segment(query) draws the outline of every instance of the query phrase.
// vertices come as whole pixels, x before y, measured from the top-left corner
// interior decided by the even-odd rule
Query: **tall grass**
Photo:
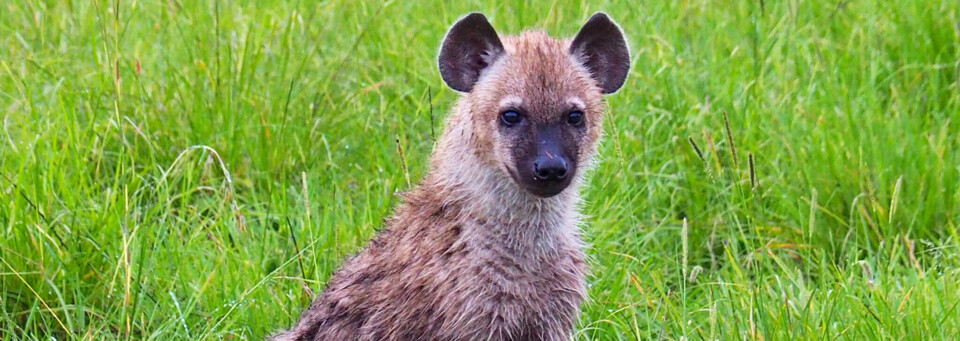
[[[468,11],[484,11],[502,34],[540,26],[555,35],[571,36],[592,12],[603,9],[620,22],[629,36],[634,57],[632,73],[623,89],[609,98],[610,113],[601,158],[586,189],[585,232],[591,257],[590,298],[575,336],[580,340],[687,339],[954,339],[960,336],[960,234],[960,2],[949,0],[899,1],[604,1],[593,3],[526,1],[425,2],[377,1],[17,1],[0,6],[0,339],[258,339],[293,322],[341,261],[364,245],[398,201],[396,192],[407,190],[422,174],[445,114],[457,95],[441,83],[434,58],[446,27]]]

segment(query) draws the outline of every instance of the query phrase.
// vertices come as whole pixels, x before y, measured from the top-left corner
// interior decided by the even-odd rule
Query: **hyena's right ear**
[[[493,64],[504,52],[503,46],[496,32],[482,13],[471,13],[458,21],[450,28],[442,44],[439,56],[439,69],[442,77],[446,84],[456,91],[469,92],[478,80],[483,70]]]

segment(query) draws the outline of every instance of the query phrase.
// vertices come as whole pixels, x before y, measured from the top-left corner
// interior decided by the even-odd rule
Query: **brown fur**
[[[381,233],[331,277],[325,291],[310,306],[291,330],[276,336],[274,340],[569,340],[577,318],[580,304],[586,297],[584,253],[579,235],[578,188],[583,180],[583,170],[591,163],[601,132],[603,110],[602,91],[590,74],[569,52],[570,40],[556,40],[539,31],[527,31],[518,36],[502,38],[505,54],[486,69],[474,88],[457,102],[431,160],[429,175],[406,195]],[[565,135],[566,143],[574,146],[578,168],[569,188],[554,196],[542,198],[523,190],[509,174],[516,171],[515,149],[526,147],[515,140],[505,138],[498,125],[503,99],[519,99],[530,111],[529,119],[538,122],[556,121],[555,113],[568,109],[572,97],[581,104],[586,121],[585,133]]]

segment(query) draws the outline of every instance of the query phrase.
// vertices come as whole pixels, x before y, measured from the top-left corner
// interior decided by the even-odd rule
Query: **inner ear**
[[[503,46],[496,32],[482,13],[471,13],[458,21],[450,28],[442,44],[438,62],[441,75],[446,84],[456,91],[469,92],[478,80],[483,70],[493,64],[504,52]]]
[[[628,47],[624,35],[619,26],[603,13],[596,13],[587,21],[575,37],[570,45],[569,52],[589,70],[592,77],[602,89],[605,94],[614,93],[623,85],[628,74],[630,66],[630,57]]]

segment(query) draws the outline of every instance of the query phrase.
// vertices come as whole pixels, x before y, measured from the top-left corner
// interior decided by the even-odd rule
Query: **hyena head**
[[[554,39],[540,31],[527,31],[518,36],[499,37],[484,15],[473,12],[454,24],[446,35],[439,56],[440,73],[446,84],[455,90],[465,93],[460,100],[458,114],[469,116],[460,118],[462,123],[471,125],[472,137],[469,142],[475,144],[477,154],[485,165],[501,171],[520,187],[537,196],[545,198],[559,194],[581,175],[592,159],[601,134],[604,109],[602,96],[617,91],[623,84],[630,68],[630,59],[627,43],[619,26],[603,13],[593,15],[573,39]]]

